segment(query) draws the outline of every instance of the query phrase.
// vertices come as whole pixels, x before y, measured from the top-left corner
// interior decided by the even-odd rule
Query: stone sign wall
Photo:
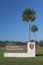
[[[18,53],[16,52],[20,53],[24,53],[22,52],[26,53],[27,51],[27,45],[24,44],[23,46],[22,44],[20,45],[8,46],[4,47],[6,48],[5,51],[7,52],[11,52]]]

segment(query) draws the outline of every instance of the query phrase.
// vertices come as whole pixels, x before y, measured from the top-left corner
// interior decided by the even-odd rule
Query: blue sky
[[[36,12],[36,20],[33,22],[31,22],[31,26],[35,24],[35,26],[36,24],[39,30],[36,32],[36,39],[39,40],[43,40],[43,0],[0,0],[0,40],[4,40],[15,41],[28,41],[28,24],[27,23],[22,21],[22,13],[25,8],[33,8]],[[33,34],[31,31],[31,39],[34,39]]]

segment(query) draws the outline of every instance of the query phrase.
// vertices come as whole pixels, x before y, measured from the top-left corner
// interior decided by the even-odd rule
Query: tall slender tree
[[[33,9],[29,8],[28,8],[24,10],[22,14],[22,18],[24,22],[25,21],[28,22],[28,26],[29,32],[29,43],[30,41],[30,21],[34,21],[35,19],[35,11]]]
[[[34,24],[31,28],[31,30],[34,34],[34,40],[35,42],[36,33],[34,32],[38,31],[38,27],[35,25]]]

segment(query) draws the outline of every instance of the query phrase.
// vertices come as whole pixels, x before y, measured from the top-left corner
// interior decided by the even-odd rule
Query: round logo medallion
[[[32,49],[34,48],[34,44],[31,43],[30,46],[31,50]]]

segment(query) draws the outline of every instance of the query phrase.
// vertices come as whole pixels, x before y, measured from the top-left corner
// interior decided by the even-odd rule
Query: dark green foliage
[[[15,45],[19,45],[23,44],[23,45],[27,43],[23,42],[18,41],[20,42],[16,41],[0,41],[0,47],[5,47],[8,43],[8,45],[12,44]]]
[[[36,25],[33,25],[31,29],[32,32],[34,32],[38,31],[38,29]]]
[[[36,41],[35,36],[36,38],[36,33],[35,32],[39,30],[38,29],[36,25],[34,25],[31,27],[31,31],[34,32],[34,37],[34,41]]]
[[[27,46],[28,40],[27,42],[23,42],[13,41],[8,41],[9,43],[7,44],[13,43],[11,44],[17,45],[19,45],[24,44],[22,45],[26,44]],[[43,47],[43,40],[39,41],[36,40],[36,46],[38,46]],[[6,41],[0,41],[0,47],[5,47],[7,43]],[[32,42],[34,42],[34,40],[29,41]]]
[[[5,47],[6,43],[7,42],[1,41],[0,42],[0,47]]]
[[[27,22],[35,20],[36,17],[33,15],[35,15],[35,11],[33,9],[29,8],[28,8],[24,10],[22,16],[23,21],[27,21]]]
[[[43,40],[41,40],[40,42],[39,40],[39,44],[42,48],[43,46]]]

